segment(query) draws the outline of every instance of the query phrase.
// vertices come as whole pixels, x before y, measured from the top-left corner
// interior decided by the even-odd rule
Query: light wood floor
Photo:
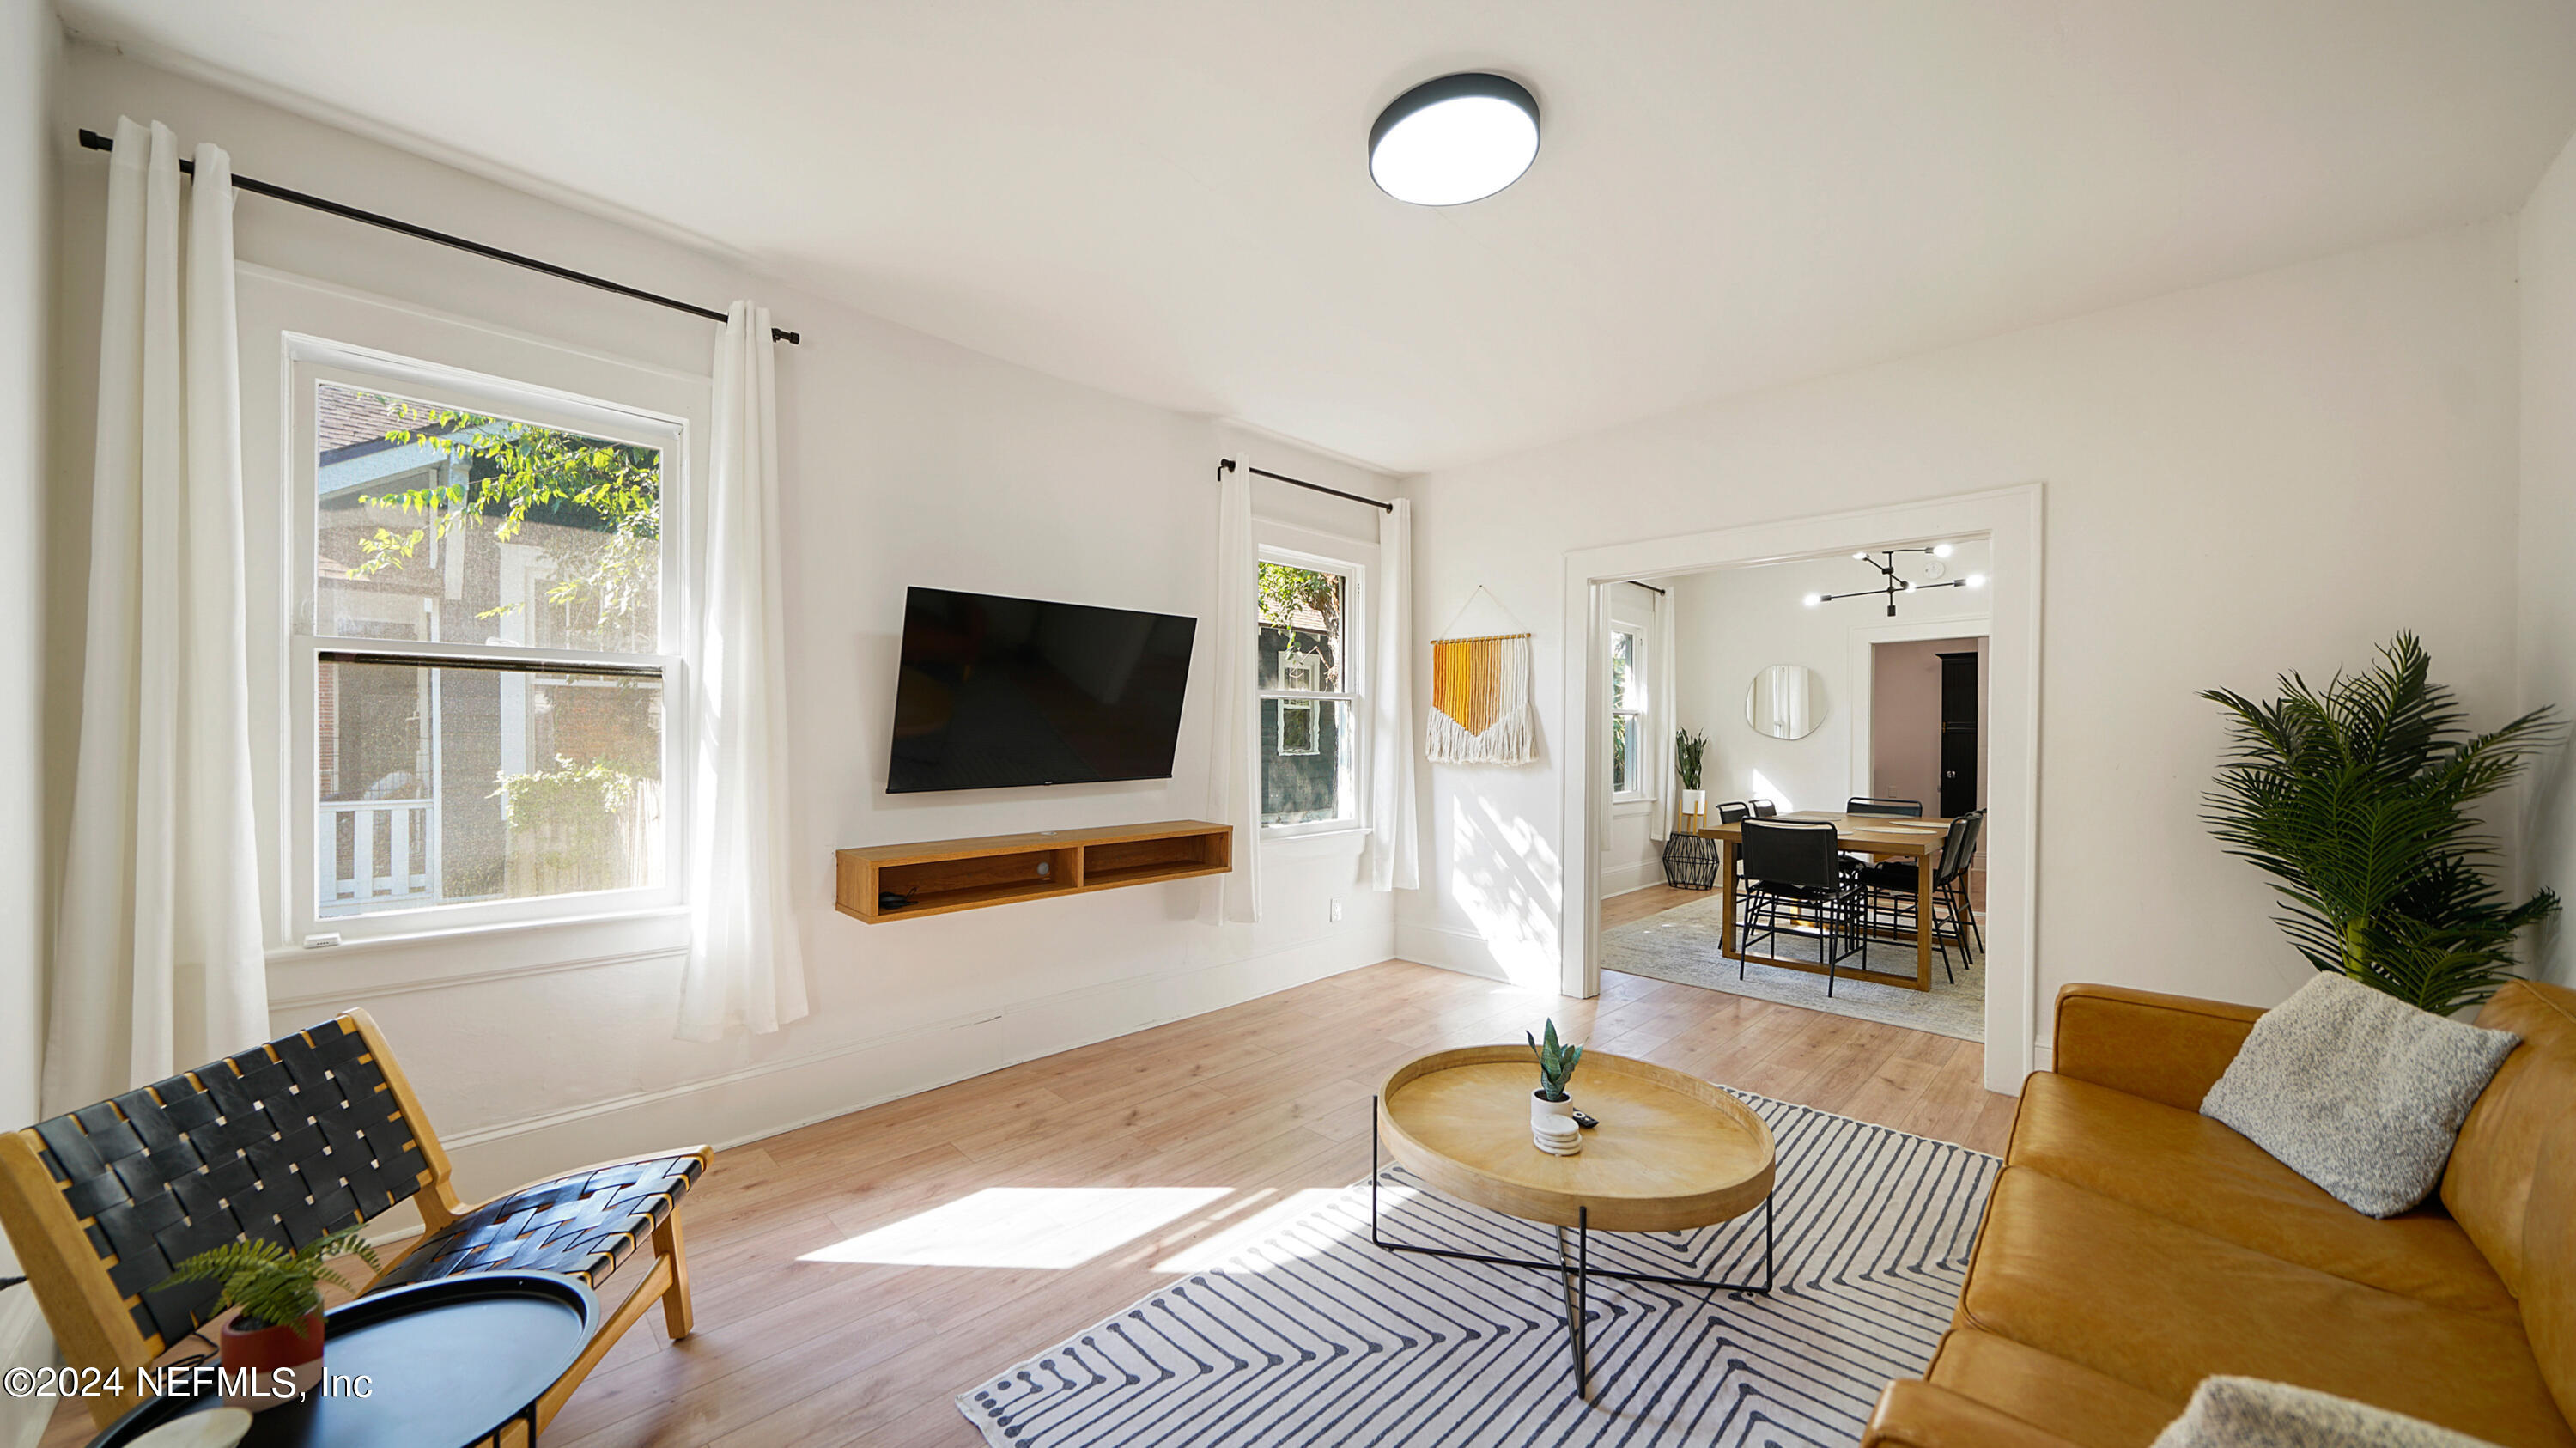
[[[1708,900],[1713,892],[1656,885],[1601,899],[1598,909],[1599,925],[1605,930],[1685,904]]]
[[[1366,1175],[1370,1094],[1383,1074],[1415,1054],[1452,1045],[1515,1039],[1551,1015],[1570,1038],[1677,1067],[1723,1083],[1999,1153],[2015,1103],[1982,1090],[1980,1050],[1972,1043],[1612,972],[1592,1002],[1517,989],[1435,968],[1391,961],[1238,1006],[1023,1065],[722,1152],[685,1207],[698,1332],[683,1345],[665,1341],[656,1314],[630,1332],[544,1435],[547,1448],[868,1445],[974,1448],[982,1441],[949,1400],[984,1375],[1112,1314],[1173,1277],[1152,1264],[1299,1189],[1341,1187]],[[1224,1187],[1228,1194],[1171,1224],[1070,1269],[1027,1270],[802,1262],[801,1256],[985,1189],[996,1187]],[[44,1440],[45,1448],[72,1448],[87,1438],[87,1418],[68,1404]],[[1655,890],[1605,904],[1646,914],[1658,895],[1704,899],[1695,892]]]

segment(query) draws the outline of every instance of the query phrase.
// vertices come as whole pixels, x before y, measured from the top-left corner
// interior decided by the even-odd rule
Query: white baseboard
[[[1214,962],[1050,996],[705,1078],[460,1132],[443,1140],[468,1198],[537,1179],[589,1162],[704,1142],[720,1147],[739,1145],[1017,1064],[1243,1002],[1388,959],[1389,941],[1375,932],[1352,932],[1235,960]]]
[[[58,1363],[55,1345],[31,1290],[23,1285],[0,1291],[0,1377],[19,1369],[40,1370]],[[55,1399],[0,1393],[0,1448],[33,1448],[42,1436],[58,1403]]]
[[[1397,922],[1396,953],[1400,959],[1447,969],[1479,978],[1509,983],[1511,976],[1491,946],[1479,933],[1448,927]]]
[[[1665,883],[1660,858],[1627,862],[1622,865],[1605,867],[1599,872],[1600,898],[1608,898],[1645,889],[1660,887]]]

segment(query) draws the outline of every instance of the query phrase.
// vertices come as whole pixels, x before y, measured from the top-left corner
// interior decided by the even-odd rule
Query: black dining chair
[[[1922,801],[1882,797],[1852,797],[1847,800],[1845,812],[1849,814],[1920,818],[1925,814]],[[1855,871],[1865,867],[1870,861],[1857,855],[1845,855],[1846,869]]]
[[[1751,817],[1751,806],[1742,802],[1728,802],[1717,805],[1717,812],[1721,826],[1727,824],[1739,824]],[[1739,846],[1736,877],[1740,884],[1742,878],[1741,855]]]
[[[1744,822],[1739,860],[1747,888],[1738,939],[1739,979],[1745,979],[1745,955],[1759,935],[1774,953],[1781,934],[1818,941],[1819,959],[1828,977],[1828,997],[1834,994],[1836,964],[1863,947],[1860,915],[1865,891],[1840,865],[1838,830],[1830,821],[1755,820]]]
[[[1778,815],[1777,804],[1767,799],[1756,799],[1750,802],[1753,817],[1760,819],[1772,819]]]
[[[1940,851],[1932,860],[1932,941],[1942,958],[1945,980],[1955,983],[1950,946],[1957,944],[1962,965],[1971,965],[1983,942],[1980,935],[1974,952],[1970,944],[1974,923],[1965,880],[1981,829],[1980,811],[1951,818]],[[1922,861],[1893,860],[1861,867],[1854,878],[1865,897],[1863,916],[1871,930],[1884,927],[1890,935],[1901,935],[1915,926]]]
[[[1922,801],[1880,797],[1853,797],[1847,800],[1845,813],[1920,818],[1926,814]]]
[[[1981,957],[1985,948],[1981,925],[1977,918],[1968,876],[1981,849],[1987,811],[1979,808],[1966,817],[1972,822],[1948,887],[1953,919],[1964,926],[1966,935],[1974,940],[1974,954]]]

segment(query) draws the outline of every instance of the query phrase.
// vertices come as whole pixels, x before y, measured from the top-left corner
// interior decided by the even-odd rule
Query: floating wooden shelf
[[[854,848],[837,851],[836,906],[844,913],[871,923],[1230,872],[1232,828],[1200,821],[1171,822]],[[880,897],[888,892],[908,897],[910,904],[881,909]]]

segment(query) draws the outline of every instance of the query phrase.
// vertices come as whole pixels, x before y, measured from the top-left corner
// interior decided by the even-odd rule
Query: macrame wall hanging
[[[1426,756],[1433,763],[1522,765],[1533,762],[1536,731],[1532,706],[1532,638],[1525,632],[1433,640],[1432,706],[1426,727]],[[1491,598],[1480,586],[1476,593]]]

